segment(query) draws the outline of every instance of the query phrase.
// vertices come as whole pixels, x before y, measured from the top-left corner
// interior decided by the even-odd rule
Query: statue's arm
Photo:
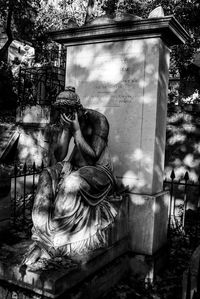
[[[109,126],[107,121],[105,117],[98,115],[96,119],[94,119],[95,125],[93,129],[92,137],[90,143],[87,142],[84,137],[80,128],[80,126],[74,133],[74,137],[75,143],[78,149],[86,161],[90,164],[92,164],[98,160],[107,143],[107,139],[109,130]]]
[[[74,137],[75,143],[78,149],[86,161],[91,165],[98,160],[100,156],[106,145],[106,141],[101,137],[96,135],[96,134],[93,135],[92,140],[90,144],[88,144],[84,138],[82,133],[81,130],[79,130],[74,133]]]
[[[57,142],[54,149],[54,155],[57,161],[62,161],[66,156],[68,152],[69,145],[72,135],[70,129],[67,129],[63,128],[61,132],[58,135]]]

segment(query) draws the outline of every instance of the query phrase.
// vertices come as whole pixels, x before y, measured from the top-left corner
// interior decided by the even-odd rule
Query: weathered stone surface
[[[189,36],[183,27],[177,21],[173,16],[166,16],[166,17],[154,19],[147,19],[137,20],[134,17],[133,20],[128,22],[121,20],[121,22],[116,22],[93,25],[84,26],[77,28],[71,28],[50,33],[52,37],[56,42],[67,44],[68,46],[100,42],[119,40],[132,39],[137,39],[139,35],[143,38],[145,38],[154,36],[158,37],[162,37],[165,42],[171,46],[175,44],[179,44],[185,42],[185,40],[189,38]]]
[[[133,252],[142,254],[151,255],[153,254],[163,246],[167,243],[168,220],[169,208],[169,196],[168,192],[162,192],[152,196],[136,194],[130,194],[129,218],[130,240],[130,245]]]
[[[88,261],[81,264],[79,262],[76,264],[77,259],[71,264],[76,266],[70,267],[60,267],[60,269],[43,271],[39,270],[37,271],[29,270],[25,267],[19,267],[29,243],[30,242],[23,242],[11,247],[5,245],[1,247],[0,268],[0,279],[29,290],[41,295],[47,296],[47,298],[56,298],[60,295],[70,290],[79,283],[84,281],[89,275],[92,275],[96,272],[119,256],[123,254],[127,251],[127,240],[121,240],[121,241],[106,249],[99,250],[95,254],[90,256]],[[100,287],[104,289],[104,285]]]
[[[35,123],[39,125],[40,124],[49,124],[51,119],[50,117],[51,115],[51,110],[50,106],[44,106],[36,105],[34,106],[27,106],[22,109],[21,107],[17,109],[16,122],[19,123],[27,123],[31,124]]]
[[[69,85],[75,86],[84,106],[97,110],[105,114],[110,124],[110,132],[109,145],[112,155],[116,177],[126,186],[127,184],[131,190],[148,194],[153,194],[162,190],[163,179],[162,176],[164,165],[165,131],[167,104],[166,98],[167,94],[169,49],[163,43],[160,38],[139,39],[136,40],[129,40],[74,46],[69,47],[68,52],[68,66],[66,72],[67,81]]]

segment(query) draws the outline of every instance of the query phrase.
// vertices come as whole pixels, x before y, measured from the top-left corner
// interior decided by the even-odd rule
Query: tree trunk
[[[13,40],[14,39],[8,39],[4,45],[0,50],[0,61],[4,61],[7,62],[8,58],[8,49]]]
[[[4,45],[0,50],[0,61],[7,61],[8,55],[8,49],[13,40],[13,36],[11,26],[13,11],[13,7],[11,1],[10,1],[8,10],[7,21],[6,28],[6,32],[8,39]]]

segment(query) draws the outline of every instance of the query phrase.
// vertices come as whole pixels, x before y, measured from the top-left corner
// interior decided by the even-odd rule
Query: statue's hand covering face
[[[74,87],[69,86],[67,87],[66,87],[64,91],[60,92],[56,99],[55,103],[53,105],[54,107],[62,113],[63,113],[64,117],[68,118],[70,120],[74,119],[74,116],[76,111],[82,108],[82,105],[81,105],[79,96],[76,94],[75,89]]]

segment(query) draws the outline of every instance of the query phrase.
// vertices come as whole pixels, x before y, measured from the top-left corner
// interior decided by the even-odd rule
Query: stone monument
[[[90,291],[90,297],[96,298],[106,285],[116,282],[120,275],[128,269],[128,264],[132,264],[132,268],[136,272],[140,270],[140,261],[146,273],[152,279],[154,268],[150,265],[149,269],[146,260],[151,258],[167,244],[168,208],[168,198],[162,187],[163,179],[167,101],[168,74],[170,46],[184,42],[188,36],[186,32],[173,16],[147,19],[145,20],[126,14],[124,19],[122,14],[118,14],[117,17],[97,19],[87,25],[50,33],[53,39],[67,47],[66,68],[66,86],[74,86],[84,107],[97,111],[104,115],[110,124],[109,145],[114,171],[118,186],[127,187],[129,191],[123,201],[126,205],[125,218],[118,220],[118,226],[114,228],[117,239],[107,247],[105,251],[94,251],[90,254],[85,256],[83,266],[77,266],[76,271],[71,272],[63,267],[57,271],[41,272],[29,272],[16,266],[0,263],[1,269],[1,278],[50,298],[56,298],[83,281],[94,273],[98,273],[96,277],[85,284],[85,291]],[[124,230],[119,231],[122,221],[128,221],[129,227],[129,237],[127,241]],[[100,269],[109,264],[109,270],[99,277]],[[127,251],[131,257],[131,262],[127,258]],[[20,250],[21,256],[24,251]]]
[[[129,214],[130,250],[134,255],[152,256],[167,244],[167,232],[169,208],[167,195],[163,190],[163,179],[166,123],[167,105],[168,77],[170,46],[184,42],[188,36],[186,32],[173,16],[140,20],[135,17],[125,16],[121,15],[108,20],[95,20],[86,26],[51,33],[53,38],[56,42],[64,44],[67,48],[66,84],[75,86],[85,106],[98,110],[106,116],[110,124],[110,139],[109,146],[111,151],[115,174],[119,184],[129,187]],[[133,257],[133,264],[137,263]]]

